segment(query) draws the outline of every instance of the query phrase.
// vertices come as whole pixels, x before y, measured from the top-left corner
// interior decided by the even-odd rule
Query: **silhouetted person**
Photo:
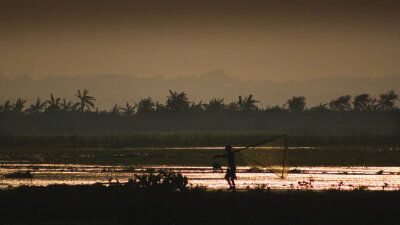
[[[224,157],[222,158],[227,158],[228,162],[228,166],[227,171],[225,177],[230,187],[229,189],[231,189],[235,190],[235,179],[237,179],[236,174],[236,168],[235,157],[234,155],[235,151],[232,151],[232,147],[229,145],[228,145],[225,147],[226,153],[221,155],[217,155],[213,158]]]

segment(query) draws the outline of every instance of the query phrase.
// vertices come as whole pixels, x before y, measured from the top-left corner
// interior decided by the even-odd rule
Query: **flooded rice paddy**
[[[54,184],[68,184],[72,185],[102,183],[107,185],[119,182],[121,183],[126,182],[136,174],[140,174],[154,172],[161,169],[166,171],[179,172],[188,177],[190,186],[201,186],[210,189],[224,189],[229,187],[224,179],[224,171],[214,171],[212,167],[196,166],[148,166],[144,167],[92,165],[76,164],[39,164],[11,163],[9,162],[5,164],[0,164],[0,187],[5,188],[11,186],[13,187],[23,185],[39,185],[44,186]],[[372,190],[400,190],[400,167],[299,167],[293,168],[287,179],[281,179],[274,174],[267,171],[255,173],[249,172],[248,167],[238,167],[237,180],[237,187],[241,189],[252,188],[293,189],[301,189],[320,190],[331,189],[352,190],[358,188]],[[4,175],[17,171],[30,171],[33,176],[31,179],[25,179],[5,178]]]
[[[69,149],[61,148],[45,148],[27,147],[25,148],[0,148],[0,188],[14,187],[22,185],[35,185],[68,184],[72,185],[101,183],[106,185],[126,182],[137,174],[141,174],[163,170],[181,173],[189,179],[189,185],[200,186],[210,189],[224,189],[228,187],[227,183],[224,178],[226,167],[222,167],[224,171],[214,171],[211,165],[214,161],[223,165],[226,160],[215,161],[214,156],[223,153],[223,147],[161,148],[98,149],[73,148]],[[358,188],[372,190],[400,190],[400,147],[376,147],[324,148],[306,147],[296,148],[290,147],[289,152],[291,171],[286,179],[282,179],[266,170],[256,173],[250,172],[241,159],[237,157],[238,169],[236,184],[238,188],[304,189],[321,190],[331,189],[350,190]],[[6,174],[14,173],[20,171],[29,171],[34,176],[30,179],[6,178]]]

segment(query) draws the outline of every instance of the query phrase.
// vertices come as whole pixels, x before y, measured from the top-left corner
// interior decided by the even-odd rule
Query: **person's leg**
[[[232,176],[231,181],[232,186],[231,184],[231,186],[234,191],[235,189],[235,180]]]
[[[228,173],[225,177],[225,178],[227,181],[229,185],[229,188],[232,188],[232,186],[230,178],[228,175]]]
[[[230,179],[228,178],[227,180],[229,185],[229,189],[232,189],[233,187]]]

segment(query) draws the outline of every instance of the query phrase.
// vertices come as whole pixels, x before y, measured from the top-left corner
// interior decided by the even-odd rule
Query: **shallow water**
[[[211,167],[168,166],[131,167],[125,166],[113,166],[70,164],[34,164],[8,163],[0,166],[0,187],[27,185],[39,185],[44,186],[54,184],[72,184],[70,185],[99,183],[108,184],[118,182],[126,182],[135,174],[148,172],[160,169],[176,172],[180,172],[189,179],[189,185],[196,186],[202,186],[211,189],[223,189],[228,187],[227,183],[224,179],[224,172],[214,172]],[[295,189],[309,189],[316,190],[333,189],[350,190],[361,187],[370,190],[400,190],[400,167],[296,167],[297,173],[290,173],[286,179],[282,179],[270,172],[254,173],[248,172],[248,167],[238,167],[237,179],[236,184],[238,188],[243,189],[248,188]],[[17,171],[25,171],[28,170],[33,174],[33,179],[7,179],[2,175]]]

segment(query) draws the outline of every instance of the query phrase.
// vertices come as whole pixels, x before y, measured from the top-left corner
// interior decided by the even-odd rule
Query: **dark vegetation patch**
[[[371,112],[363,111],[325,111],[317,112],[309,111],[291,112],[287,111],[213,112],[175,112],[151,113],[147,115],[125,115],[97,112],[50,112],[30,114],[7,112],[0,113],[0,133],[6,134],[11,133],[96,133],[103,134],[124,132],[128,133],[139,132],[179,132],[183,133],[194,132],[259,132],[305,134],[311,135],[320,134],[328,135],[332,134],[361,133],[400,133],[400,110]]]
[[[51,134],[0,134],[0,147],[52,147],[95,148],[121,148],[144,147],[179,147],[224,146],[228,144],[235,146],[246,146],[264,141],[282,134],[283,133],[255,133],[251,132],[237,133],[189,133],[128,133],[102,134],[59,134],[55,133]],[[400,133],[359,133],[318,134],[309,135],[305,134],[288,134],[288,146],[294,146],[359,146],[400,146]]]
[[[212,166],[215,162],[226,167],[226,160],[215,160],[213,156],[223,153],[224,149],[198,149],[200,148],[187,149],[171,148],[173,149],[157,148],[106,149],[67,148],[47,147],[4,147],[0,149],[0,162],[4,164],[11,163],[40,164],[76,164],[99,165],[120,165],[134,167],[150,165],[154,166],[159,165],[182,166]],[[400,166],[400,147],[359,146],[335,147],[323,147],[308,149],[289,149],[290,166],[293,167],[299,166]],[[245,165],[239,154],[237,159],[237,163],[240,167]]]

